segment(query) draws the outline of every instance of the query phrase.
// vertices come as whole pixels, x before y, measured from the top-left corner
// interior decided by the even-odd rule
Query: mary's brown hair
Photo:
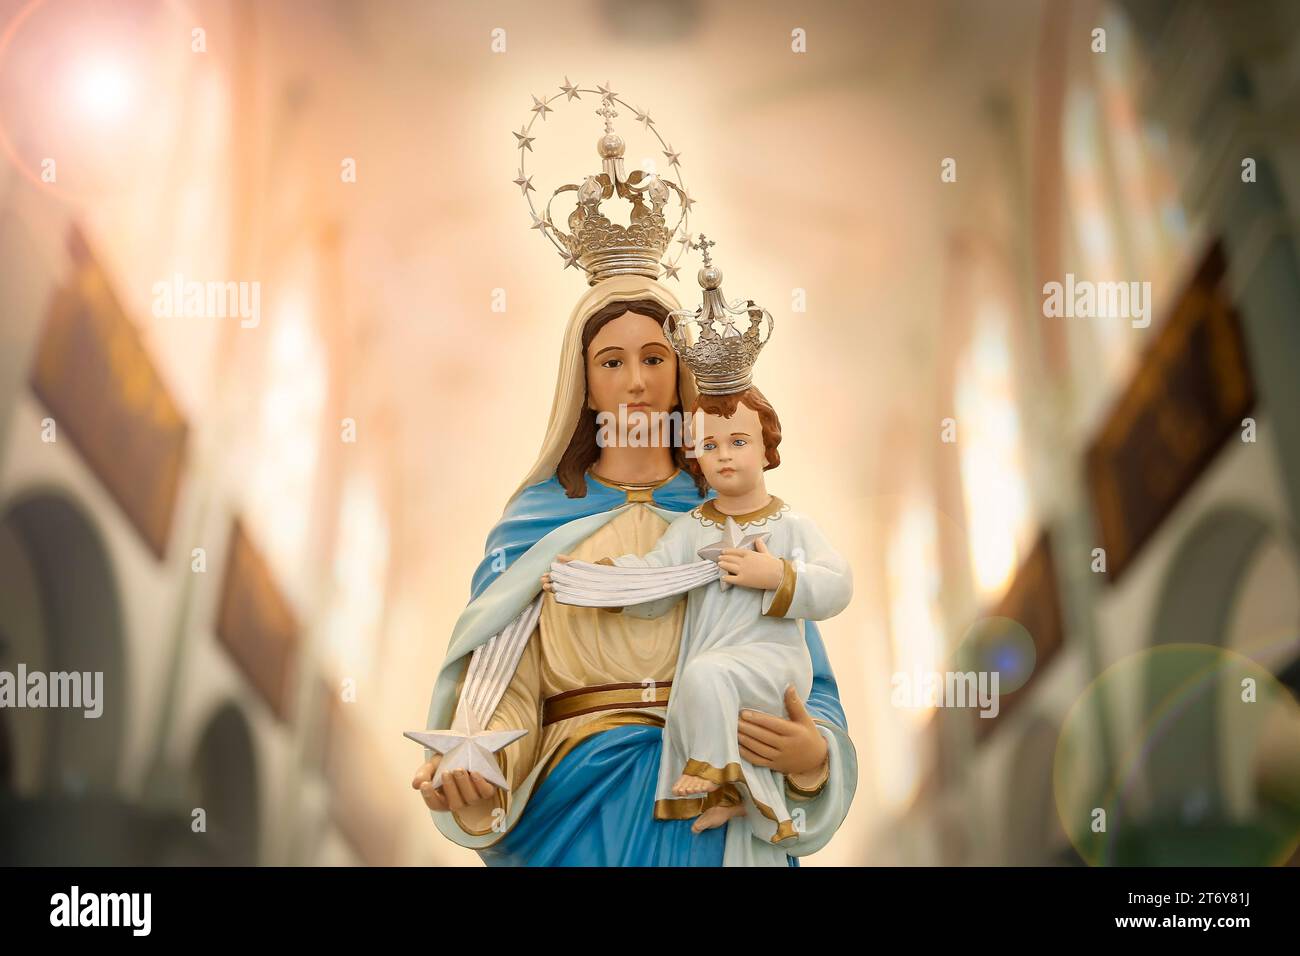
[[[597,412],[588,407],[589,394],[586,384],[586,372],[589,347],[602,328],[611,321],[629,312],[650,318],[662,325],[668,316],[668,309],[653,299],[612,301],[589,318],[583,330],[582,347],[584,386],[584,397],[571,439],[556,468],[556,477],[570,498],[586,497],[587,490],[585,473],[599,458],[600,450],[597,444]],[[678,446],[671,449],[676,466],[689,470],[689,464],[683,448]],[[695,481],[702,497],[708,488],[700,476]],[[678,399],[671,411],[681,413],[680,389]]]
[[[727,418],[734,416],[737,408],[742,403],[758,413],[765,452],[768,462],[763,470],[772,470],[780,465],[780,455],[777,447],[781,440],[781,425],[775,409],[757,387],[751,386],[742,392],[719,396],[700,394],[691,413],[697,410]],[[687,460],[687,467],[702,495],[706,492],[708,487],[697,460],[692,457]]]

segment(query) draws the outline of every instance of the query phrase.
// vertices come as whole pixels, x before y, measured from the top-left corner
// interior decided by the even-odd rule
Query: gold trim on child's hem
[[[656,800],[654,810],[654,819],[661,820],[691,819],[716,806],[729,807],[739,805],[742,801],[738,792],[733,784],[725,784],[718,789],[705,794],[701,797],[673,798]]]
[[[716,796],[716,800],[709,804],[728,807],[738,805],[743,802],[739,792],[734,784],[729,783],[722,786],[720,789],[709,794],[710,798]],[[709,809],[706,805],[705,809]]]
[[[656,800],[654,807],[654,819],[659,820],[678,820],[694,818],[702,813],[703,798],[698,797],[690,798],[664,799]]]
[[[779,823],[776,831],[770,841],[771,843],[776,844],[788,839],[797,839],[799,835],[791,820],[786,820]]]
[[[719,786],[743,779],[743,774],[739,763],[735,762],[729,763],[725,768],[719,769],[703,761],[689,758],[682,772],[683,774],[699,777]]]

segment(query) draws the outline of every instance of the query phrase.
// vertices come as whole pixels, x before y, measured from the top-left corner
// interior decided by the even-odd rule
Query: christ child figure
[[[828,619],[846,608],[852,593],[851,570],[812,521],[766,490],[764,473],[779,465],[780,423],[775,410],[755,386],[731,394],[699,396],[693,416],[695,457],[687,465],[711,486],[717,495],[672,522],[654,549],[642,557],[630,554],[604,559],[607,569],[586,568],[616,581],[619,569],[676,569],[708,559],[717,563],[717,576],[689,591],[678,661],[668,701],[655,810],[657,819],[677,819],[698,811],[695,831],[718,827],[734,817],[746,816],[756,838],[774,843],[798,838],[798,830],[786,805],[784,775],[744,758],[737,735],[741,710],[785,717],[787,687],[806,701],[812,685],[813,672],[802,621]],[[622,607],[622,613],[648,618],[666,613],[683,595]],[[563,603],[568,556],[563,554],[541,582]],[[768,748],[762,739],[747,739],[744,750],[761,757]]]

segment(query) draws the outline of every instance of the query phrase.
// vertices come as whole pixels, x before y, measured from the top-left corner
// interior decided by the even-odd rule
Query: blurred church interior
[[[440,838],[409,782],[422,754],[401,732],[423,727],[431,687],[488,531],[535,455],[549,408],[562,327],[584,284],[537,241],[519,197],[512,137],[535,94],[608,81],[671,132],[731,293],[764,302],[777,318],[776,342],[758,371],[788,433],[771,487],[821,523],[853,565],[857,591],[848,612],[822,626],[860,762],[857,795],[841,832],[805,865],[1295,865],[1300,824],[1300,176],[1300,7],[1288,0],[1035,0],[799,5],[688,0],[358,4],[345,0],[142,0],[119,4],[0,1],[0,671],[103,671],[103,716],[58,709],[0,708],[0,864],[466,865],[478,858]],[[1045,315],[1044,285],[1067,277],[1150,284],[1147,319]],[[899,702],[898,686],[919,675],[993,668],[1002,675],[999,711]],[[259,284],[259,315],[193,316],[158,308],[159,288],[191,279]],[[538,190],[590,173],[596,102],[546,121],[555,145]],[[698,295],[690,263],[672,287],[689,307]],[[791,29],[806,30],[807,53],[791,51]]]

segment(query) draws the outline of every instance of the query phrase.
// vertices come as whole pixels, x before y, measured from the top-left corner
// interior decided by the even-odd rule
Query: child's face
[[[756,411],[741,402],[732,418],[706,413],[695,416],[696,420],[702,419],[702,434],[696,446],[697,461],[709,485],[720,494],[736,497],[751,492],[761,483],[763,467],[768,463],[762,438],[760,417]]]

